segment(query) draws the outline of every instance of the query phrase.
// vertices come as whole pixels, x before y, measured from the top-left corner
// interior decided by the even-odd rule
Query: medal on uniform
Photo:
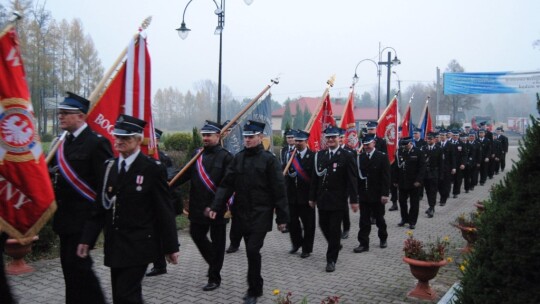
[[[111,193],[113,189],[113,187],[111,186],[108,187],[108,192]]]
[[[335,172],[337,167],[337,163],[333,163],[333,171]]]
[[[136,178],[137,187],[136,188],[137,191],[141,191],[142,190],[142,186],[141,186],[143,182],[144,178],[144,176],[140,175],[139,174]]]

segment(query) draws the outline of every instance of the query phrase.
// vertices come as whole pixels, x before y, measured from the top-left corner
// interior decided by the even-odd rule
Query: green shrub
[[[283,137],[279,135],[273,135],[273,145],[276,146],[282,146],[283,142]]]
[[[165,147],[165,150],[178,150],[183,151],[187,150],[192,139],[192,137],[189,133],[177,132],[179,133],[175,133],[164,135],[161,139]]]
[[[46,133],[41,136],[41,141],[44,142],[50,142],[52,141],[54,137],[53,135],[49,133]]]
[[[489,201],[485,202],[486,211],[480,215],[478,226],[478,239],[471,255],[467,257],[468,261],[467,266],[464,270],[457,303],[540,303],[540,258],[540,243],[537,239],[536,234],[540,229],[540,222],[538,218],[540,214],[540,157],[540,126],[539,121],[531,117],[533,125],[528,130],[519,148],[519,159],[501,183],[493,186]]]

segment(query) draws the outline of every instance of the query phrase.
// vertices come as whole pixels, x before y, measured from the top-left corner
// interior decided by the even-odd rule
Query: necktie
[[[122,181],[122,180],[124,177],[126,173],[126,163],[124,159],[121,163],[121,168],[119,172],[118,179],[118,181]]]
[[[66,138],[66,143],[68,144],[72,143],[74,139],[74,135],[72,134],[68,134]]]
[[[372,153],[368,153],[368,159],[371,159]]]
[[[332,159],[334,154],[334,152],[330,152],[330,159]]]

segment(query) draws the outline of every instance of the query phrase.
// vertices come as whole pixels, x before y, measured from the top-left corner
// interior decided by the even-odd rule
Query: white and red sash
[[[64,147],[65,141],[60,144],[56,154],[56,159],[61,173],[67,182],[81,195],[89,201],[94,202],[96,198],[96,192],[83,180],[82,180],[70,166],[65,157],[64,152]]]
[[[292,164],[293,167],[298,174],[304,181],[308,183],[311,181],[310,176],[306,173],[301,164],[298,160],[299,159],[295,156],[293,159]]]
[[[202,162],[203,160],[203,154],[201,154],[199,158],[197,160],[197,168],[198,174],[201,180],[208,190],[215,194],[217,190],[217,188],[215,184],[211,179],[211,178],[205,169]],[[234,200],[234,193],[229,199],[227,202],[227,206],[229,207],[233,204]]]

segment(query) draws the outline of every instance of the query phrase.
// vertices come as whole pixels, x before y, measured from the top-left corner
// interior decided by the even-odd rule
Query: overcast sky
[[[281,75],[280,84],[272,88],[273,98],[279,101],[300,96],[320,96],[324,90],[326,81],[332,74],[336,74],[336,83],[330,94],[334,97],[346,97],[357,62],[366,58],[378,60],[379,45],[394,48],[402,64],[394,68],[402,82],[402,89],[413,82],[435,82],[437,66],[444,71],[451,59],[455,59],[469,72],[528,71],[540,69],[540,49],[534,49],[531,43],[540,38],[540,0],[515,0],[511,1],[489,0],[371,0],[255,0],[250,7],[241,0],[229,0],[226,4],[225,29],[223,35],[223,82],[237,99],[252,98],[266,86],[271,78]],[[187,9],[185,22],[192,32],[186,40],[180,40],[175,29],[180,26],[182,13],[189,0],[46,0],[46,7],[57,20],[78,18],[82,20],[85,32],[92,37],[106,70],[111,66],[145,17],[152,15],[153,20],[147,31],[150,54],[152,58],[152,89],[176,87],[185,92],[200,80],[209,79],[217,83],[219,42],[219,36],[213,35],[218,17],[214,14],[215,4],[210,0],[194,0]],[[356,88],[356,92],[371,91],[377,83],[376,66],[370,62],[363,62],[358,69],[360,80]],[[381,90],[386,91],[386,68],[382,67]],[[397,87],[396,76],[392,75],[392,87]],[[7,0],[0,0],[8,8]]]

